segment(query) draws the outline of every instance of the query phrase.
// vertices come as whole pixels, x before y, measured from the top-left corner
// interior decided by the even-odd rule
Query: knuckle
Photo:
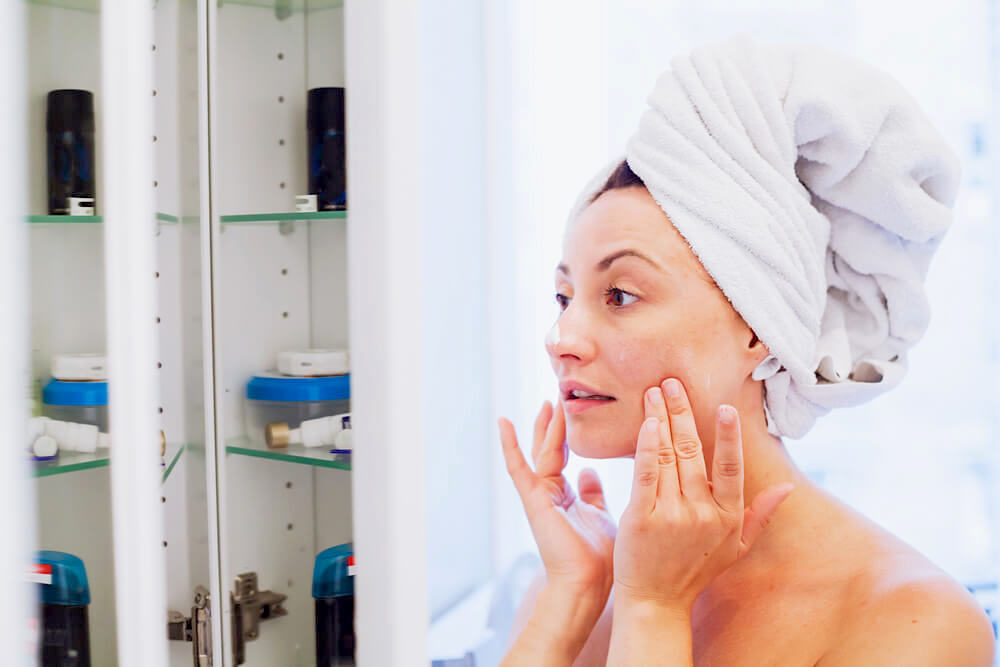
[[[741,471],[742,467],[738,461],[726,460],[720,460],[717,464],[717,473],[724,477],[737,477]]]
[[[673,465],[676,461],[676,456],[673,448],[662,448],[658,450],[658,465]]]
[[[640,486],[651,486],[656,484],[658,480],[658,473],[654,471],[641,471],[638,476],[638,482]]]
[[[685,459],[689,459],[696,458],[700,452],[701,448],[701,444],[697,439],[690,436],[679,436],[675,438],[674,445],[678,458]]]

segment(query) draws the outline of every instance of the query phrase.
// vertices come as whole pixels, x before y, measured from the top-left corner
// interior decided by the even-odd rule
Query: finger
[[[708,502],[711,498],[708,488],[708,480],[704,456],[693,413],[685,391],[679,380],[671,378],[662,384],[668,410],[671,438],[677,457],[678,474],[682,495],[696,502]]]
[[[507,470],[517,490],[523,505],[527,506],[527,497],[534,483],[535,475],[529,467],[518,444],[515,431],[513,426],[506,418],[499,418],[498,423],[503,453]]]
[[[660,386],[658,385],[647,390],[644,403],[646,418],[654,417],[662,422],[667,423],[669,418],[663,393]]]
[[[534,424],[533,441],[531,453],[533,463],[537,466],[540,452],[544,441],[544,437],[549,423],[552,417],[552,407],[549,401],[544,401],[542,406],[537,416]]]
[[[589,504],[603,510],[607,510],[607,507],[601,483],[597,474],[593,469],[587,468],[580,472],[578,479],[578,489],[580,499]]]
[[[717,412],[716,423],[716,442],[713,458],[711,484],[712,493],[718,506],[727,513],[741,514],[744,507],[743,500],[744,468],[740,426],[738,413],[734,407],[722,404]]]
[[[634,476],[631,494],[630,506],[634,506],[638,509],[644,511],[650,511],[655,507],[659,474],[657,458],[658,454],[658,423],[656,419],[651,418],[645,420],[640,429],[634,462]]]
[[[545,433],[544,440],[535,465],[535,472],[540,477],[560,476],[566,464],[568,456],[565,437],[565,417],[561,400],[553,408],[554,413]]]
[[[770,487],[759,493],[750,506],[745,510],[742,529],[741,542],[738,558],[743,556],[752,546],[755,541],[769,524],[771,519],[781,503],[786,499],[795,486],[789,482]]]
[[[657,418],[657,435],[658,493],[658,497],[674,503],[680,496],[680,486],[677,467],[677,458],[671,441],[667,410],[662,391],[659,386],[648,389],[645,395],[646,416]]]

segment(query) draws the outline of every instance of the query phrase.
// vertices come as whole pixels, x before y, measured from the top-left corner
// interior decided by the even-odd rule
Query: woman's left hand
[[[749,508],[744,509],[743,489],[744,477],[741,433],[737,411],[731,406],[720,406],[716,418],[716,440],[711,479],[707,475],[705,459],[690,403],[680,382],[670,378],[660,386],[647,390],[644,400],[646,418],[638,438],[631,499],[620,521],[614,556],[616,617],[619,604],[638,602],[681,615],[689,614],[698,595],[714,578],[747,552],[766,526],[778,507],[791,491],[792,484],[780,484],[761,491]]]

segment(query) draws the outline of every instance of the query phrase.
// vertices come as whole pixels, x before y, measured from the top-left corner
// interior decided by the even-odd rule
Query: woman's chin
[[[633,456],[635,452],[635,444],[634,439],[627,438],[623,439],[619,428],[609,429],[603,433],[604,429],[588,428],[576,428],[571,424],[567,424],[567,442],[569,449],[579,456],[594,459],[607,459]]]

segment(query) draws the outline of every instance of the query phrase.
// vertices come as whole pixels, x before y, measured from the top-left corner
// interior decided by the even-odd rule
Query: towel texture
[[[816,47],[759,44],[745,35],[674,58],[671,68],[659,77],[637,130],[628,143],[625,158],[735,308],[772,353],[753,374],[765,382],[767,422],[771,433],[800,439],[829,409],[859,404],[895,386],[906,372],[906,351],[924,334],[930,316],[924,285],[928,264],[950,222],[960,176],[959,160],[904,89],[888,75],[854,59]],[[622,158],[602,168],[583,191],[570,216],[575,218]]]

